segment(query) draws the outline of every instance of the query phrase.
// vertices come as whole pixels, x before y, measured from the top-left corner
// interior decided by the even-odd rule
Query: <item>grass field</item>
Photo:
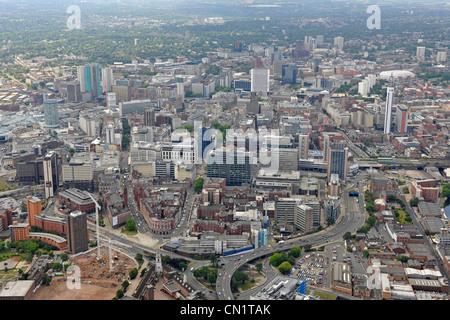
[[[242,291],[245,291],[250,289],[256,285],[257,285],[259,281],[263,278],[263,275],[261,274],[260,273],[253,283],[250,281],[246,281],[241,287]]]
[[[399,223],[404,224],[410,224],[413,222],[408,222],[404,219],[407,217],[407,213],[404,210],[398,209],[395,211],[398,212],[399,216],[396,218]]]
[[[336,296],[332,294],[326,293],[320,291],[316,291],[315,289],[314,294],[314,295],[318,296],[322,299],[327,300],[335,300],[336,298]]]

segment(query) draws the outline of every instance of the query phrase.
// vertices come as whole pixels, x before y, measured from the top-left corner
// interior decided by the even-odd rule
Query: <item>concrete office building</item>
[[[395,125],[397,133],[404,134],[407,132],[409,114],[408,109],[406,106],[398,105],[397,108],[395,116]]]
[[[251,184],[252,180],[253,166],[256,166],[251,164],[251,160],[253,156],[253,153],[246,151],[242,148],[227,147],[227,148],[212,150],[207,154],[207,160],[206,173],[208,178],[225,178],[227,186],[239,186],[245,183]]]
[[[110,145],[111,144],[115,144],[115,127],[113,122],[108,122],[106,126],[106,144]]]
[[[35,280],[18,280],[20,281],[14,280],[16,281],[8,281],[0,292],[0,301],[15,300],[30,300],[34,290],[35,286]]]
[[[111,92],[113,84],[113,80],[114,80],[113,76],[113,72],[112,68],[103,68],[102,70],[101,68],[102,79],[101,77],[102,92],[104,93]]]
[[[314,231],[314,222],[313,224],[314,216],[314,209],[307,205],[302,204],[297,206],[297,215],[295,223],[296,223],[297,228],[299,228],[301,232],[306,233],[308,233]]]
[[[298,148],[299,154],[299,159],[302,160],[306,160],[308,159],[309,147],[309,135],[305,134],[300,134],[299,137],[299,144]]]
[[[67,82],[67,101],[69,102],[73,102],[77,103],[82,101],[81,88],[80,82],[78,81],[71,81]]]
[[[440,51],[442,52],[438,52],[436,56],[436,62],[440,63],[441,62],[446,62],[447,60],[447,52],[445,51]]]
[[[153,103],[149,100],[135,100],[131,101],[125,102],[120,102],[119,105],[119,115],[122,117],[134,113],[143,115],[146,109],[154,107]]]
[[[421,59],[423,59],[425,57],[426,47],[420,46],[419,45],[416,49],[416,58]]]
[[[349,150],[346,144],[340,143],[334,143],[329,146],[328,152],[328,168],[327,181],[331,181],[331,174],[338,174],[341,181],[347,182],[348,170],[348,154]]]
[[[155,124],[155,112],[154,108],[146,108],[144,111],[144,125],[148,127],[150,126],[154,126]]]
[[[276,224],[278,230],[283,231],[294,232],[294,226],[297,225],[297,214],[298,200],[293,198],[285,198],[275,197],[275,212],[274,221]]]
[[[265,95],[270,91],[270,84],[269,79],[270,75],[270,71],[269,69],[261,68],[253,68],[255,69],[251,69],[251,92],[256,92]]]
[[[92,96],[94,99],[100,96],[102,92],[101,83],[101,73],[100,68],[98,64],[91,64],[87,66],[78,67],[77,70],[78,81],[80,82],[80,86],[81,92],[92,92]]]
[[[334,38],[334,46],[338,48],[339,50],[343,50],[344,44],[344,38],[340,36]]]
[[[87,220],[86,213],[80,211],[76,211],[70,213],[67,217],[66,221],[67,231],[67,241],[68,249],[71,254],[75,254],[86,251],[88,250],[88,246],[89,240],[88,235]]]
[[[384,127],[384,134],[390,134],[391,130],[392,118],[392,108],[393,102],[394,88],[392,87],[387,87],[386,106],[385,116]]]
[[[44,158],[43,162],[44,176],[45,185],[44,186],[45,198],[47,199],[51,197],[53,197],[54,186],[55,182],[53,180],[52,168],[52,164],[51,155],[46,155]],[[60,182],[56,182],[57,186]]]
[[[296,84],[297,76],[297,65],[292,63],[288,64],[286,64],[282,66],[282,84]]]
[[[106,104],[107,108],[112,108],[116,107],[117,103],[116,94],[115,92],[109,92],[107,93],[106,94]]]

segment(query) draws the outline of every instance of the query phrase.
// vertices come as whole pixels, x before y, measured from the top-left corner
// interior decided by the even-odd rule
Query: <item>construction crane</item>
[[[100,238],[99,221],[98,211],[102,208],[100,206],[90,193],[88,193],[88,194],[95,204],[96,220],[96,226],[97,244],[97,259],[100,259]]]
[[[328,116],[325,121],[323,125],[320,127],[319,132],[322,132],[324,128],[327,123],[330,116],[328,114]]]

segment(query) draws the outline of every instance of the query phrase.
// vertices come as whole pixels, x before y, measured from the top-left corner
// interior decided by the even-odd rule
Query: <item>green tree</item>
[[[42,285],[47,286],[49,286],[52,280],[51,276],[50,276],[46,273],[44,273],[42,277]]]
[[[411,199],[410,199],[409,203],[411,207],[417,207],[418,205],[419,199],[415,197]]]
[[[135,259],[138,263],[139,265],[140,267],[144,261],[143,257],[141,253],[137,253]]]
[[[278,267],[282,262],[286,261],[288,257],[287,256],[284,252],[280,253],[275,253],[271,256],[269,260],[270,264],[276,267]]]
[[[239,282],[243,283],[249,279],[249,277],[247,273],[239,271],[236,271],[233,275],[234,279]]]
[[[203,188],[204,180],[202,177],[198,178],[194,183],[194,190],[197,192],[201,192]]]
[[[130,280],[131,279],[135,279],[138,274],[138,272],[137,268],[133,268],[129,273]]]
[[[62,268],[63,267],[62,264],[58,263],[53,263],[52,265],[52,269],[55,271],[60,271]]]
[[[125,280],[124,280],[121,285],[124,291],[125,290],[129,287],[130,284],[129,281]]]
[[[366,203],[366,208],[367,212],[372,213],[376,212],[375,211],[375,207],[374,204],[370,203]]]
[[[210,285],[214,284],[217,280],[218,272],[217,274],[217,269],[211,269],[213,270],[209,270],[208,277],[208,281],[210,284]]]
[[[137,231],[136,224],[134,218],[129,218],[126,222],[125,228],[126,230],[131,232],[136,231]]]
[[[286,261],[282,263],[278,266],[278,270],[281,271],[279,272],[285,275],[289,273],[291,271],[292,267],[292,265],[288,262]]]
[[[343,236],[343,240],[348,240],[352,238],[352,237],[351,233],[347,231]]]
[[[297,246],[298,247],[291,248],[289,251],[289,256],[293,256],[295,258],[299,257],[301,254],[301,248]]]
[[[442,187],[442,191],[441,193],[443,197],[450,197],[450,184],[446,184]]]
[[[396,260],[402,262],[402,263],[406,263],[410,258],[406,256],[402,255],[397,255],[396,258]]]
[[[114,296],[118,299],[121,299],[124,295],[124,293],[122,289],[118,289],[116,293],[116,296]]]
[[[209,258],[210,261],[212,266],[215,267],[217,267],[218,263],[218,260],[215,254],[211,254]]]
[[[369,251],[367,250],[363,250],[363,254],[367,259],[369,256]]]
[[[258,273],[261,273],[263,269],[263,265],[260,261],[259,263],[255,264],[255,267]]]

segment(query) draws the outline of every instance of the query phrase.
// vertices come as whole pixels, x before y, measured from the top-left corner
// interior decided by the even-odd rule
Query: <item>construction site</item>
[[[41,286],[33,295],[32,300],[111,300],[115,295],[117,290],[121,288],[122,282],[128,278],[131,270],[138,266],[134,259],[110,247],[101,246],[100,250],[95,249],[68,259],[72,264],[66,271],[65,276],[61,273],[54,273],[50,286]],[[130,284],[129,290],[132,291],[139,281],[138,277],[134,280],[129,280]],[[100,253],[99,258],[96,257]]]
[[[81,282],[92,284],[103,287],[115,287],[128,278],[129,273],[133,268],[137,267],[136,263],[133,259],[118,251],[102,246],[100,250],[100,257],[97,257],[97,252],[96,250],[71,258],[70,261],[80,268],[80,274]]]

